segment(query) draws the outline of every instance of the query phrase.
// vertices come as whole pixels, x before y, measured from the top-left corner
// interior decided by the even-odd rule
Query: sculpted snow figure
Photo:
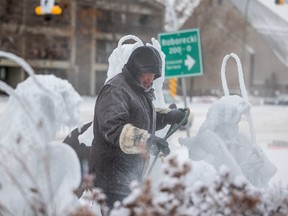
[[[248,98],[244,82],[241,64],[238,56],[232,53],[226,56],[223,60],[221,72],[222,83],[225,95],[213,104],[209,109],[206,119],[199,130],[195,137],[180,140],[180,143],[184,144],[188,147],[190,154],[190,158],[193,160],[203,160],[213,165],[218,170],[221,165],[226,165],[234,176],[244,176],[254,185],[260,187],[267,187],[269,181],[276,172],[276,168],[265,155],[261,148],[257,145],[250,110],[252,105],[248,102]],[[238,68],[239,80],[242,97],[235,95],[229,95],[225,74],[225,68],[226,62],[231,56],[236,60]],[[239,124],[243,117],[246,118],[250,131],[249,137],[239,130]]]
[[[78,110],[81,99],[79,95],[67,81],[57,78],[53,75],[33,75],[18,85],[15,90],[1,82],[0,88],[10,95],[6,108],[0,117],[0,206],[0,215],[21,215],[25,216],[45,214],[46,215],[67,215],[72,212],[79,204],[77,196],[73,194],[73,190],[78,187],[81,179],[79,160],[72,148],[66,145],[51,142],[55,137],[57,131],[62,123],[67,126],[74,126],[79,124],[79,115]]]

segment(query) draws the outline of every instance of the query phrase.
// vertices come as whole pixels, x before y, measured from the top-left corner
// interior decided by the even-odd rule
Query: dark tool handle
[[[186,114],[185,116],[179,124],[175,124],[177,123],[171,125],[168,131],[163,139],[167,140],[170,136],[174,133],[186,122],[187,122],[190,112],[190,109],[189,108],[185,108]],[[159,152],[157,155],[156,155],[147,173],[148,176],[151,172],[156,162],[159,157],[160,155],[161,157],[161,148]]]

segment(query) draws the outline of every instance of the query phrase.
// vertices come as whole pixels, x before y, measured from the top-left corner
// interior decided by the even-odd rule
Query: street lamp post
[[[249,5],[251,1],[252,0],[246,0],[245,3],[244,20],[245,18],[244,25],[243,41],[243,45],[242,54],[243,60],[245,63],[245,57],[246,51],[248,51],[250,59],[250,65],[249,82],[249,90],[251,91],[252,87],[253,89],[254,77],[254,68],[255,54],[254,50],[250,47],[246,45],[247,35],[247,31],[248,15]]]

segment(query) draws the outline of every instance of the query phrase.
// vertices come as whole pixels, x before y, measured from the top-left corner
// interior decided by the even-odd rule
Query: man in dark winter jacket
[[[170,152],[168,143],[163,139],[154,135],[155,131],[163,128],[168,124],[179,123],[185,117],[185,112],[180,109],[168,109],[164,112],[156,112],[152,102],[154,96],[152,88],[153,81],[161,76],[162,67],[162,63],[159,52],[154,48],[150,46],[141,46],[133,51],[127,62],[124,66],[121,73],[115,76],[103,86],[98,96],[95,107],[94,116],[94,138],[90,155],[89,167],[90,173],[95,174],[95,187],[102,188],[107,197],[107,203],[110,210],[113,206],[113,203],[118,200],[121,201],[131,192],[130,185],[132,181],[136,181],[141,182],[148,162],[147,157],[147,153],[158,154],[160,150],[167,156]]]

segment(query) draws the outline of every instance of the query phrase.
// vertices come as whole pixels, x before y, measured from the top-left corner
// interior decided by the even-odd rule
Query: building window
[[[27,59],[40,59],[59,60],[69,60],[70,56],[70,47],[69,38],[65,37],[56,36],[52,36],[41,34],[28,34],[27,37],[26,43],[26,47],[29,47],[29,49],[26,49],[26,55]]]
[[[97,23],[96,21],[97,26],[96,27],[97,31],[104,32],[122,32],[126,25],[126,15],[123,13],[118,12],[114,11],[103,10],[99,10],[99,15],[97,18]]]
[[[55,69],[57,68],[53,69],[41,68],[37,68],[37,70],[35,70],[37,74],[42,74],[47,75],[52,74],[59,78],[63,79],[67,79],[68,78],[67,73],[67,71],[62,69]]]
[[[5,81],[7,78],[7,68],[5,67],[0,67],[0,79],[1,81]]]
[[[110,55],[113,51],[117,45],[117,42],[109,40],[104,40],[106,39],[100,40],[98,39],[96,42],[96,62],[99,63],[107,63],[108,65],[108,59]]]
[[[140,25],[144,25],[144,26],[148,24],[149,24],[149,16],[145,14],[144,15],[140,15],[138,19]]]

